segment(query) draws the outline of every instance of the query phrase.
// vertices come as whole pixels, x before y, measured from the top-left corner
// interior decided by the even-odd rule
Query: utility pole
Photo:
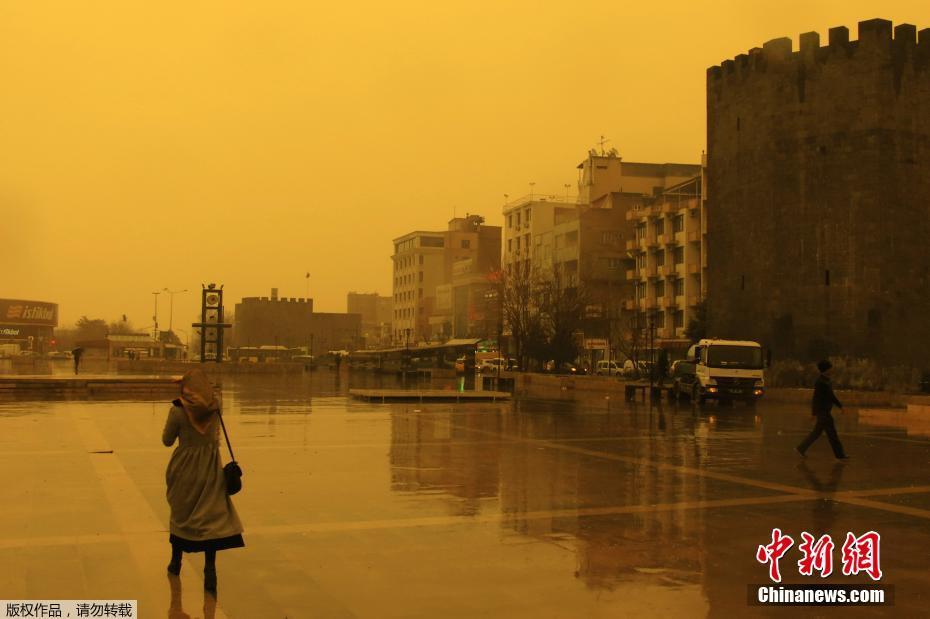
[[[157,320],[158,300],[159,291],[156,291],[151,293],[155,296],[154,297],[153,334],[153,341],[158,342],[158,324]]]

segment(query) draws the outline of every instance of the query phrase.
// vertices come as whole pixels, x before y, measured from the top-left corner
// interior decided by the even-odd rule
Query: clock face
[[[215,293],[210,293],[206,295],[206,304],[209,306],[217,306],[219,303],[219,295]]]
[[[206,314],[206,322],[210,323],[214,323],[218,322],[218,309],[207,309]]]
[[[204,332],[204,341],[209,342],[217,342],[217,328],[206,328]]]

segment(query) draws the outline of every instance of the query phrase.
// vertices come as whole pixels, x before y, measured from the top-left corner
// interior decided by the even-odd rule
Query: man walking
[[[72,354],[74,365],[74,373],[76,376],[79,372],[79,369],[81,357],[84,351],[83,347],[78,347],[72,350]]]
[[[803,457],[810,445],[818,439],[825,431],[835,456],[839,460],[845,460],[849,458],[845,453],[836,431],[834,420],[831,414],[831,409],[835,405],[842,410],[842,405],[834,393],[830,379],[832,364],[827,360],[821,360],[816,364],[820,374],[815,383],[812,401],[812,415],[816,417],[816,422],[814,428],[801,444],[794,449]]]

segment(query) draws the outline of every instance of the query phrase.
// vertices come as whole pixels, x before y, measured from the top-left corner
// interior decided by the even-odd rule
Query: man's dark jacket
[[[829,415],[833,406],[842,407],[842,405],[834,393],[830,379],[824,375],[820,375],[815,383],[812,401],[812,415],[817,416],[824,416]]]

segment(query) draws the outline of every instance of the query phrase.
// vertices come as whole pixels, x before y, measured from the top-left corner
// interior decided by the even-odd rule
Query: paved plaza
[[[218,599],[202,594],[202,556],[186,555],[180,580],[169,579],[164,570],[169,558],[164,472],[171,451],[160,443],[168,402],[86,401],[0,401],[0,460],[5,492],[0,517],[0,599],[138,599],[141,617],[226,617],[237,619],[388,617],[684,617],[925,615],[930,598],[930,441],[895,428],[859,425],[854,411],[836,414],[839,432],[853,460],[837,465],[823,437],[802,461],[791,449],[812,425],[807,407],[764,402],[755,409],[632,404],[597,396],[575,401],[573,394],[555,390],[550,397],[493,403],[377,404],[347,399],[348,387],[395,386],[366,375],[341,376],[322,371],[310,377],[241,377],[224,383],[225,418],[244,473],[244,489],[234,500],[245,527],[246,547],[218,554]],[[769,543],[775,526],[799,540],[802,531],[831,534],[838,551],[847,533],[880,532],[882,583],[896,587],[894,607],[793,609],[748,606],[747,585],[768,582],[768,568],[755,560],[757,546]],[[780,561],[785,583],[818,583],[822,579],[798,574],[796,546]],[[838,568],[826,583],[872,583],[867,575],[844,576]]]

